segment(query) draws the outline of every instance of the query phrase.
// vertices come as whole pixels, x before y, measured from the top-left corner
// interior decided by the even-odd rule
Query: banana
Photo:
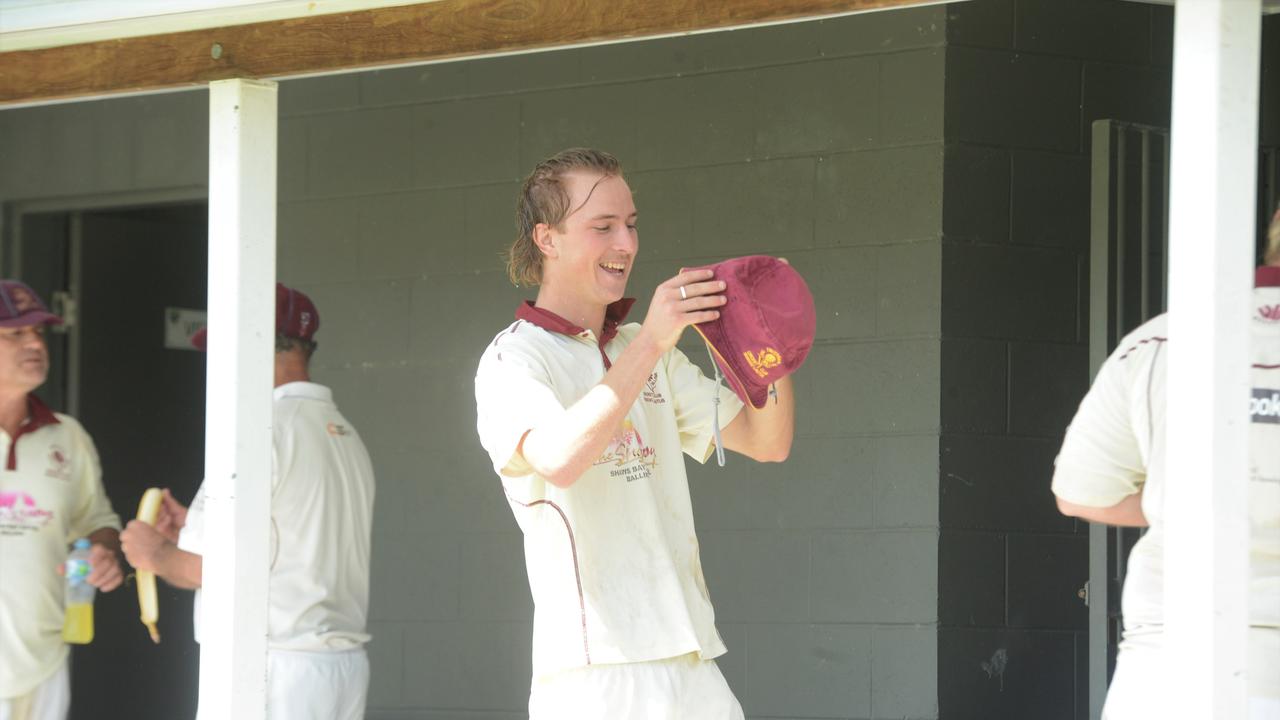
[[[148,630],[153,643],[160,643],[160,637],[156,625],[159,614],[155,575],[152,571],[136,570],[136,582],[140,611],[140,619]],[[144,493],[139,504],[136,519],[154,526],[162,503],[162,491],[157,488],[149,488]]]

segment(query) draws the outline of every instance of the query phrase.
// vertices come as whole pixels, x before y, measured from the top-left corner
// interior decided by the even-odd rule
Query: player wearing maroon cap
[[[72,417],[50,411],[33,393],[46,380],[50,362],[42,331],[45,325],[62,323],[27,285],[13,280],[0,280],[0,446],[8,458],[0,477],[0,617],[0,720],[63,720],[70,706],[70,689],[67,663],[68,649],[60,634],[64,616],[63,581],[56,568],[66,558],[70,542],[87,536],[92,544],[88,582],[106,592],[119,586],[123,578],[117,555],[119,522],[103,489],[98,457],[91,438]]]
[[[736,395],[705,377],[675,346],[687,326],[720,318],[727,286],[708,269],[684,271],[658,286],[643,324],[621,324],[633,300],[622,297],[639,249],[636,207],[616,159],[598,150],[569,149],[539,164],[525,182],[517,203],[518,233],[509,258],[509,275],[519,284],[540,286],[535,301],[519,306],[516,322],[497,335],[482,357],[476,376],[478,431],[525,538],[526,565],[535,605],[530,718],[610,718],[691,717],[726,720],[744,715],[712,659],[724,653],[701,568],[682,451],[702,463],[710,456],[715,431],[722,428],[724,446],[760,461],[782,461],[789,453],[794,429],[794,393],[789,376],[776,382],[777,400],[747,411]],[[712,408],[722,408],[718,425]]]
[[[368,603],[374,480],[370,460],[359,435],[334,404],[330,390],[309,380],[309,360],[316,347],[313,337],[319,325],[319,314],[306,294],[277,284],[275,337],[271,564],[269,581],[267,717],[273,720],[355,720],[363,717],[370,671],[364,645]],[[126,557],[137,568],[152,571],[175,586],[197,590],[196,637],[198,641],[203,547],[203,485],[187,510],[166,491],[156,527],[132,520],[121,536]],[[192,341],[202,349],[208,337],[202,330]]]

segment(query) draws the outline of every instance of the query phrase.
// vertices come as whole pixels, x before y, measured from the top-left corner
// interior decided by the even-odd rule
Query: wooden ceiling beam
[[[227,78],[275,79],[296,76],[678,34],[935,3],[940,0],[439,0],[425,3],[53,47],[0,53],[0,105],[33,104],[58,100],[189,87]]]

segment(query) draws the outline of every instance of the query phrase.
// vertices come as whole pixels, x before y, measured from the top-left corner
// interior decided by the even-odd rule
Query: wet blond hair
[[[541,222],[558,229],[571,212],[570,203],[571,199],[563,178],[568,172],[581,171],[601,174],[605,176],[621,176],[621,165],[615,157],[604,151],[588,148],[570,148],[540,162],[524,181],[517,199],[515,218],[517,233],[514,241],[505,255],[509,277],[516,286],[537,286],[542,280],[543,254],[533,240],[534,229]]]

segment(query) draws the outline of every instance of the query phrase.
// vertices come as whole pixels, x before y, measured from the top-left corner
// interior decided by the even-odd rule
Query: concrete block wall
[[[941,718],[1033,718],[1070,720],[1087,717],[1087,609],[1078,595],[1088,577],[1088,528],[1058,514],[1049,487],[1053,462],[1066,427],[1090,382],[1087,356],[1090,128],[1093,119],[1112,118],[1168,127],[1172,33],[1172,8],[1109,0],[977,0],[948,7],[944,204],[939,591],[939,701]]]
[[[516,185],[536,160],[570,144],[598,145],[622,158],[641,213],[642,254],[631,283],[642,319],[652,287],[685,266],[758,251],[786,256],[809,280],[820,310],[818,343],[798,381],[801,426],[791,461],[766,468],[732,456],[726,469],[690,465],[705,570],[729,651],[720,665],[752,718],[937,718],[938,479],[943,255],[945,10],[936,7],[690,37],[285,82],[280,91],[279,275],[312,295],[324,314],[315,370],[370,446],[379,480],[373,566],[370,718],[522,718],[528,691],[531,610],[518,531],[475,437],[472,377],[481,350],[529,291],[508,285],[497,255],[510,238]],[[203,186],[207,172],[205,93],[186,93],[0,112],[0,201]],[[705,367],[705,351],[689,336],[681,347]]]

